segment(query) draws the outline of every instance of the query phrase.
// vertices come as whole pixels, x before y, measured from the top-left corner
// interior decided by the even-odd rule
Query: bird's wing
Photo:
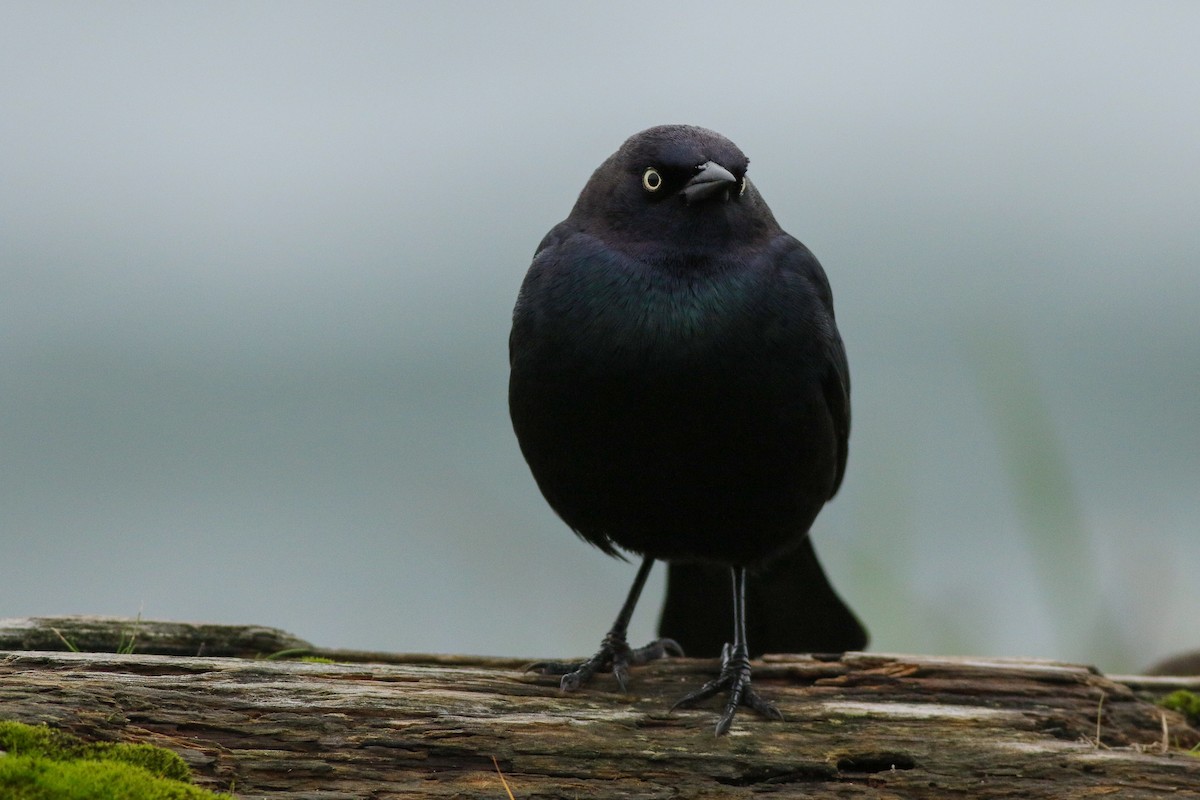
[[[551,260],[553,248],[560,244],[565,237],[570,233],[571,229],[566,220],[553,227],[542,239],[535,250],[531,270],[537,270],[539,258],[545,250],[552,249],[543,260]],[[526,304],[526,286],[529,282],[528,274],[519,292],[513,315],[515,323],[510,331],[509,342],[509,366],[513,367],[515,344],[514,338],[518,335],[517,318],[522,314]]]
[[[800,242],[792,239],[793,245],[789,250],[786,260],[787,267],[802,276],[819,302],[821,318],[816,321],[814,331],[822,340],[822,348],[826,361],[821,377],[821,386],[837,439],[837,460],[835,477],[830,494],[832,499],[842,483],[846,467],[851,416],[850,405],[850,373],[843,343],[836,327],[832,294],[826,274],[816,257]]]
[[[848,442],[851,416],[849,397],[850,388],[848,367],[842,343],[839,336],[831,347],[830,367],[825,374],[822,385],[826,403],[831,415],[837,437],[838,451],[836,473],[830,494],[830,498],[836,494],[843,480],[848,456]]]

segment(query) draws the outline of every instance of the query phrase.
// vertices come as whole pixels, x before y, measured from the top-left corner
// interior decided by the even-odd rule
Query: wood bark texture
[[[175,750],[192,766],[198,784],[249,798],[336,800],[344,798],[507,798],[595,798],[748,798],[752,797],[891,798],[1200,798],[1200,758],[1185,751],[1200,743],[1200,734],[1178,714],[1157,707],[1147,698],[1177,688],[1200,689],[1200,678],[1108,678],[1087,667],[1043,661],[849,653],[839,657],[771,656],[755,664],[754,683],[786,716],[783,722],[761,720],[744,709],[727,737],[714,737],[715,707],[670,711],[671,702],[716,673],[714,660],[671,659],[634,670],[626,694],[606,675],[578,693],[560,693],[556,679],[523,672],[524,660],[461,656],[403,655],[321,650],[283,632],[263,627],[213,626],[92,618],[0,620],[0,719],[48,723],[84,737],[150,743]],[[267,660],[262,656],[282,650],[333,657],[338,664]],[[79,650],[125,647],[133,630],[135,653],[63,652],[69,642]]]

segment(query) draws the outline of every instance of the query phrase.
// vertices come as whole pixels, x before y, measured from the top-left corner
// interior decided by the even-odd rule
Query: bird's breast
[[[712,264],[700,258],[656,262],[607,257],[578,263],[558,274],[552,291],[553,302],[544,306],[547,337],[574,344],[577,357],[621,364],[678,364],[713,358],[715,353],[749,344],[762,322],[763,308],[754,308],[761,289],[752,273],[741,272],[727,264]]]

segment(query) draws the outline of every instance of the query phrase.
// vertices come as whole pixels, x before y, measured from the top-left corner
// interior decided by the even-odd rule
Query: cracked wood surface
[[[713,736],[717,706],[668,712],[671,702],[715,673],[715,661],[674,659],[634,670],[627,695],[606,675],[581,692],[561,694],[555,679],[523,673],[524,660],[321,650],[272,628],[88,619],[80,629],[111,632],[105,641],[117,645],[119,627],[137,626],[139,644],[177,654],[13,651],[16,632],[43,629],[52,621],[0,620],[0,695],[0,718],[49,723],[87,737],[154,743],[178,751],[195,770],[197,783],[248,798],[506,798],[493,757],[516,798],[747,798],[756,796],[854,798],[1200,798],[1200,758],[1185,753],[1200,737],[1179,715],[1157,708],[1134,689],[1079,666],[1053,662],[851,653],[836,659],[775,655],[755,664],[754,683],[784,711],[785,722],[762,721],[743,711],[727,738]],[[216,638],[245,657],[247,634],[267,651],[308,650],[349,663],[311,663],[182,653],[220,653]],[[53,626],[74,645],[67,620]],[[1200,684],[1199,679],[1179,679],[1165,688]]]

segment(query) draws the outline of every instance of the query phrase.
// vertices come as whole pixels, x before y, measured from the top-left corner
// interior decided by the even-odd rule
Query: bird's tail
[[[809,536],[801,545],[750,574],[747,582],[746,611],[747,637],[752,656],[764,653],[837,653],[865,648],[868,638],[867,631],[833,588],[820,565]],[[716,657],[733,634],[733,605],[729,567],[697,563],[673,563],[669,565],[666,597],[659,625],[659,635],[679,641],[687,655],[695,657]]]

